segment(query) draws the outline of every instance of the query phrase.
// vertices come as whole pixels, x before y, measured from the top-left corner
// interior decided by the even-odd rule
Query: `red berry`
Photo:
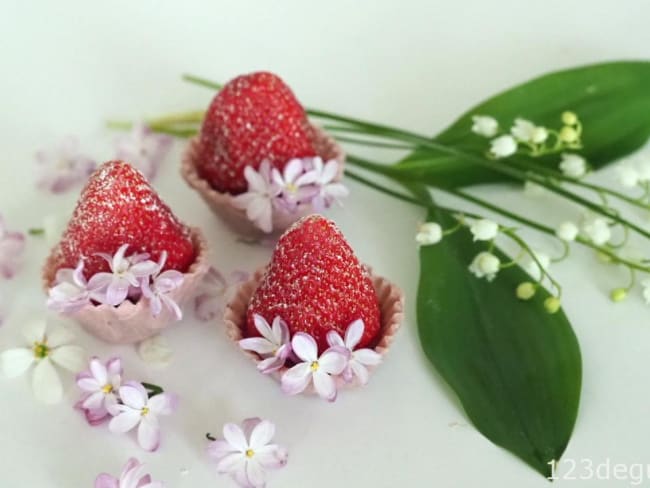
[[[109,270],[108,262],[95,254],[104,253],[112,255],[124,244],[129,244],[126,255],[141,252],[149,253],[152,260],[157,260],[163,250],[168,253],[165,269],[174,269],[184,273],[195,260],[195,252],[188,228],[177,219],[140,172],[124,161],[111,161],[105,163],[92,174],[82,193],[66,230],[56,249],[56,268],[75,268],[80,258],[85,257],[85,274],[87,278],[98,272]]]
[[[298,332],[307,332],[318,342],[320,353],[328,348],[326,337],[328,331],[335,330],[343,337],[348,326],[357,319],[363,319],[365,326],[363,337],[358,347],[374,346],[380,327],[380,311],[377,297],[367,270],[359,261],[340,231],[333,222],[319,215],[311,215],[294,224],[280,239],[274,251],[271,262],[261,283],[252,298],[247,313],[247,336],[260,336],[253,322],[253,314],[259,314],[270,323],[277,315],[285,320],[292,335]]]
[[[206,114],[201,131],[199,159],[197,166],[198,171],[217,191],[235,194],[246,191],[247,183],[244,177],[244,168],[249,165],[257,170],[264,159],[269,160],[274,167],[282,170],[290,159],[316,156],[311,140],[311,130],[304,110],[289,87],[277,76],[268,72],[257,72],[232,79],[215,97]]]

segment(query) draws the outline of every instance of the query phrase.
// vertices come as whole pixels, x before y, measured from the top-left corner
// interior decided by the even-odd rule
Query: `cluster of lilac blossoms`
[[[319,157],[296,158],[289,161],[281,172],[266,161],[262,161],[258,172],[250,166],[245,167],[244,175],[248,184],[248,191],[234,197],[234,205],[246,211],[247,218],[263,231],[269,233],[273,231],[273,212],[277,211],[287,214],[295,214],[306,205],[310,205],[317,212],[321,212],[349,194],[348,189],[341,183],[337,181],[340,169],[340,162],[334,159],[325,162]]]
[[[137,441],[144,450],[154,451],[159,447],[160,437],[159,416],[171,414],[178,406],[178,396],[161,392],[150,396],[143,384],[135,381],[123,382],[123,370],[120,358],[111,358],[105,364],[97,358],[92,358],[89,363],[89,369],[77,375],[76,384],[84,393],[74,408],[82,411],[91,426],[96,426],[110,419],[109,430],[115,433],[125,433],[137,428]]]
[[[97,254],[108,262],[111,272],[98,272],[87,280],[83,274],[84,262],[82,258],[75,269],[63,268],[57,271],[54,286],[49,289],[47,304],[49,309],[68,314],[73,314],[86,306],[95,303],[118,306],[128,299],[135,302],[144,297],[148,301],[151,312],[154,317],[158,316],[164,308],[168,309],[178,320],[182,320],[182,311],[170,294],[183,284],[184,277],[181,272],[174,270],[162,271],[167,260],[167,253],[163,251],[158,262],[151,261],[147,253],[136,253],[126,257],[128,244],[123,244],[113,256],[106,254]]]
[[[253,323],[262,337],[253,337],[240,340],[239,344],[242,349],[254,352],[262,358],[257,367],[265,375],[281,370],[288,361],[292,366],[281,375],[282,390],[287,394],[294,395],[303,392],[311,385],[319,396],[329,401],[335,401],[337,394],[337,379],[341,378],[346,384],[355,381],[364,386],[369,380],[368,366],[375,366],[381,362],[381,355],[369,348],[356,349],[363,335],[365,327],[363,320],[356,320],[349,325],[343,339],[336,331],[330,331],[327,336],[327,341],[330,347],[319,356],[317,343],[311,335],[299,331],[291,338],[288,326],[280,317],[276,317],[271,326],[262,316],[255,314]]]

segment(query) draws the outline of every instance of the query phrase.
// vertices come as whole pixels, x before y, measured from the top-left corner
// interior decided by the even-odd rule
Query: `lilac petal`
[[[125,410],[112,418],[109,424],[109,431],[116,433],[124,433],[132,430],[135,426],[139,424],[142,418],[141,412],[137,410]]]
[[[364,365],[374,366],[379,364],[383,357],[372,349],[360,349],[353,352],[353,358],[358,362]]]
[[[117,357],[114,357],[109,359],[106,365],[107,370],[108,374],[111,378],[121,375],[123,372],[122,364],[121,363],[121,359]]]
[[[69,371],[75,372],[82,368],[85,362],[85,352],[80,346],[70,345],[65,345],[53,349],[50,354],[50,359],[57,365]]]
[[[249,482],[252,487],[259,488],[263,488],[265,485],[266,478],[264,470],[258,461],[253,458],[248,460],[246,467],[246,474]]]
[[[83,409],[84,414],[87,422],[90,426],[96,426],[102,423],[109,417],[109,413],[104,409],[100,409],[93,410],[89,409]]]
[[[231,423],[226,423],[223,428],[223,435],[226,441],[233,446],[233,447],[241,452],[245,452],[248,448],[248,443],[246,438],[241,428],[237,424]]]
[[[227,473],[231,473],[243,470],[245,469],[246,461],[245,454],[238,452],[233,452],[235,453],[228,454],[222,458],[217,462],[216,467],[217,472],[222,474]]]
[[[250,417],[252,418],[247,418],[242,421],[241,427],[244,434],[247,439],[249,439],[254,429],[262,420],[261,418],[257,417]]]
[[[129,488],[134,487],[136,488],[140,486],[142,481],[147,477],[147,481],[150,481],[150,477],[146,475],[144,465],[135,460],[135,463],[128,463],[121,475],[120,480],[120,488]]]
[[[273,168],[271,174],[272,181],[276,183],[278,185],[282,187],[284,187],[286,183],[282,175],[277,168]]]
[[[275,356],[282,359],[284,361],[286,361],[292,354],[292,349],[291,344],[292,343],[288,342],[279,347],[278,349],[275,353]]]
[[[275,344],[272,343],[266,339],[259,337],[254,337],[250,338],[243,339],[238,342],[239,346],[243,349],[252,351],[257,353],[263,355],[273,354],[276,348]]]
[[[356,361],[350,361],[349,368],[359,380],[361,385],[365,385],[368,383],[369,375],[367,368],[362,364]]]
[[[258,449],[255,452],[255,457],[264,469],[277,469],[286,465],[288,458],[288,453],[286,449],[280,446],[274,444],[270,444]]]
[[[313,184],[317,182],[319,176],[317,171],[312,170],[305,173],[297,178],[295,185],[300,187]]]
[[[158,276],[155,281],[156,285],[156,290],[160,293],[167,293],[176,289],[183,283],[184,279],[184,274],[176,270],[167,270]]]
[[[168,415],[172,413],[176,410],[179,401],[177,395],[169,393],[161,393],[150,398],[147,405],[150,409],[150,410],[156,414],[164,415]]]
[[[77,379],[77,386],[82,390],[88,392],[95,392],[101,389],[103,385],[102,385],[94,378],[86,377],[82,377]]]
[[[160,429],[155,416],[149,415],[144,416],[138,428],[138,444],[144,449],[148,451],[154,451],[158,449],[160,442]]]
[[[108,287],[113,280],[113,274],[109,273],[101,272],[92,276],[88,282],[88,286],[87,287],[89,291],[98,291]]]
[[[141,410],[147,402],[147,395],[146,390],[137,388],[135,385],[130,382],[123,386],[119,388],[119,395],[123,403],[127,406],[137,410]]]
[[[8,378],[14,378],[19,376],[26,372],[35,361],[34,353],[30,349],[24,348],[13,348],[0,353],[0,372]]]
[[[280,316],[276,316],[272,324],[272,329],[273,341],[277,344],[285,344],[289,342],[290,335],[288,327],[286,323]]]
[[[272,439],[275,434],[275,425],[271,422],[267,420],[262,420],[253,430],[250,435],[249,446],[254,451],[268,444]]]
[[[156,295],[153,295],[147,298],[149,298],[149,305],[151,312],[152,316],[155,317],[159,316],[162,311],[162,301],[160,296]],[[144,287],[143,290],[144,292]]]
[[[329,160],[324,166],[321,175],[320,183],[325,184],[329,183],[335,179],[338,173],[339,169],[339,164],[337,160]]]
[[[120,278],[117,278],[112,280],[106,291],[106,303],[113,306],[117,306],[121,304],[127,298],[129,290],[130,284],[128,280]]]
[[[313,377],[314,387],[319,396],[331,402],[336,401],[337,391],[335,383],[333,379],[330,375],[323,371],[318,371],[314,372]]]
[[[135,458],[132,457],[127,460],[127,462],[123,468],[119,478],[124,479],[128,474],[128,473],[132,472],[137,469],[141,466],[141,463]]]
[[[304,361],[312,362],[318,359],[318,355],[317,344],[311,336],[302,332],[298,332],[293,337],[291,342],[293,351],[298,357]]]
[[[119,406],[122,405],[118,403],[117,397],[114,393],[110,395],[106,395],[104,402],[104,406],[107,412],[112,416],[119,415],[120,411]]]
[[[207,448],[207,454],[211,457],[217,461],[229,454],[240,451],[235,451],[233,447],[226,441],[222,439],[220,439],[210,442]]]
[[[285,394],[294,395],[302,392],[309,384],[312,378],[311,365],[307,362],[296,364],[282,375],[281,382],[282,389]]]
[[[345,344],[339,333],[333,330],[331,330],[327,333],[326,337],[327,341],[330,346],[334,346],[345,347]]]
[[[104,398],[104,393],[101,391],[97,391],[89,395],[86,399],[82,404],[83,409],[96,410],[103,406]]]
[[[111,475],[105,473],[101,473],[103,474],[98,475],[96,479],[95,478],[94,488],[119,488],[119,481]]]
[[[351,351],[355,348],[360,341],[363,335],[365,327],[363,320],[357,319],[349,325],[345,333],[345,346]]]
[[[253,317],[254,324],[259,333],[265,338],[272,343],[276,341],[272,330],[265,318],[258,314],[254,314]]]
[[[129,246],[129,244],[124,244],[120,246],[120,247],[113,257],[112,257],[110,261],[111,265],[111,271],[115,272],[122,267],[121,266],[124,260],[125,253]]]
[[[258,198],[258,195],[250,193],[244,193],[234,197],[232,200],[234,206],[239,209],[246,210],[251,204],[254,200]]]
[[[152,275],[158,271],[158,263],[148,260],[146,261],[140,262],[134,265],[129,268],[129,272],[133,274],[137,278],[143,278],[148,277]]]
[[[261,361],[257,364],[257,368],[261,373],[265,374],[269,374],[276,371],[280,369],[285,365],[286,359],[279,356],[275,356],[267,358]]]
[[[267,188],[267,184],[265,180],[262,175],[261,175],[250,166],[246,166],[244,170],[244,176],[247,181],[248,185],[248,191],[258,193],[265,193]]]
[[[167,307],[177,320],[182,320],[183,315],[182,311],[177,303],[170,297],[166,295],[160,295],[160,299],[165,306]]]
[[[83,272],[84,268],[84,263],[83,259],[80,259],[72,274],[72,280],[75,284],[81,288],[85,288],[87,284],[87,281]]]
[[[337,375],[341,373],[347,365],[350,355],[348,350],[337,346],[331,347],[322,354],[318,360],[320,369],[329,374]]]
[[[101,363],[97,357],[91,359],[89,365],[91,374],[97,382],[101,385],[105,385],[108,380],[108,373],[105,365]]]
[[[58,402],[62,398],[63,392],[61,381],[56,371],[49,358],[44,358],[39,361],[34,369],[32,379],[32,385],[35,396],[40,401],[50,404]]]

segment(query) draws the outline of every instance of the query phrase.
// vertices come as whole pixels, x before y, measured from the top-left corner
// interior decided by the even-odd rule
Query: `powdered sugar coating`
[[[301,331],[312,335],[318,343],[320,353],[328,348],[326,337],[328,331],[334,330],[343,336],[349,324],[358,319],[364,320],[365,330],[358,348],[373,346],[380,328],[380,312],[378,300],[367,269],[360,263],[342,234],[333,222],[319,215],[310,215],[295,223],[280,239],[261,283],[251,299],[247,313],[246,336],[259,336],[252,319],[257,313],[270,322],[278,315],[288,323],[291,334]]]
[[[87,278],[100,271],[108,271],[108,263],[96,253],[113,254],[123,244],[129,244],[127,256],[137,252],[150,254],[152,260],[158,260],[162,251],[169,253],[164,269],[175,269],[184,273],[195,260],[195,251],[188,228],[177,219],[140,172],[124,161],[111,161],[104,164],[93,173],[82,193],[66,230],[59,244],[53,251],[58,268],[74,268],[82,257],[86,260],[84,272]]]
[[[237,194],[246,191],[247,185],[243,172],[246,165],[258,169],[263,160],[267,160],[275,167],[282,170],[290,159],[315,156],[316,152],[311,142],[310,129],[304,110],[289,87],[277,76],[268,72],[257,72],[237,77],[231,81],[214,97],[204,120],[200,136],[201,149],[198,167],[199,174],[209,182],[216,191]]]

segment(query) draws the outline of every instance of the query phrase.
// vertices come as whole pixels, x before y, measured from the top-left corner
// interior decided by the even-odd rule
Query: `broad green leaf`
[[[489,115],[495,117],[506,131],[517,117],[526,118],[538,124],[553,128],[561,127],[560,115],[564,110],[571,110],[578,114],[584,126],[583,141],[584,149],[580,151],[594,168],[599,168],[640,148],[650,136],[650,62],[613,62],[560,71],[545,75],[501,93],[470,109],[448,128],[434,138],[436,142],[476,155],[483,155],[489,146],[489,140],[471,132],[472,115]],[[438,153],[433,150],[424,149],[416,151],[395,167],[409,174],[410,178],[446,186],[462,186],[479,183],[503,181],[505,177],[463,160]],[[551,168],[557,168],[559,154],[536,159]]]
[[[486,249],[485,244],[473,242],[470,232],[465,229],[446,237],[436,245],[422,247],[420,252],[421,270],[417,302],[417,317],[420,340],[426,356],[457,394],[468,416],[479,431],[494,443],[512,452],[546,477],[550,476],[550,462],[561,457],[570,438],[577,415],[581,388],[581,355],[576,337],[564,313],[548,314],[543,307],[543,300],[549,295],[541,289],[532,300],[524,302],[515,298],[516,285],[531,278],[518,266],[502,269],[492,283],[468,273],[468,265],[477,253]],[[448,215],[433,210],[428,220],[436,221],[449,228],[456,222]],[[499,252],[502,262],[509,259]]]

